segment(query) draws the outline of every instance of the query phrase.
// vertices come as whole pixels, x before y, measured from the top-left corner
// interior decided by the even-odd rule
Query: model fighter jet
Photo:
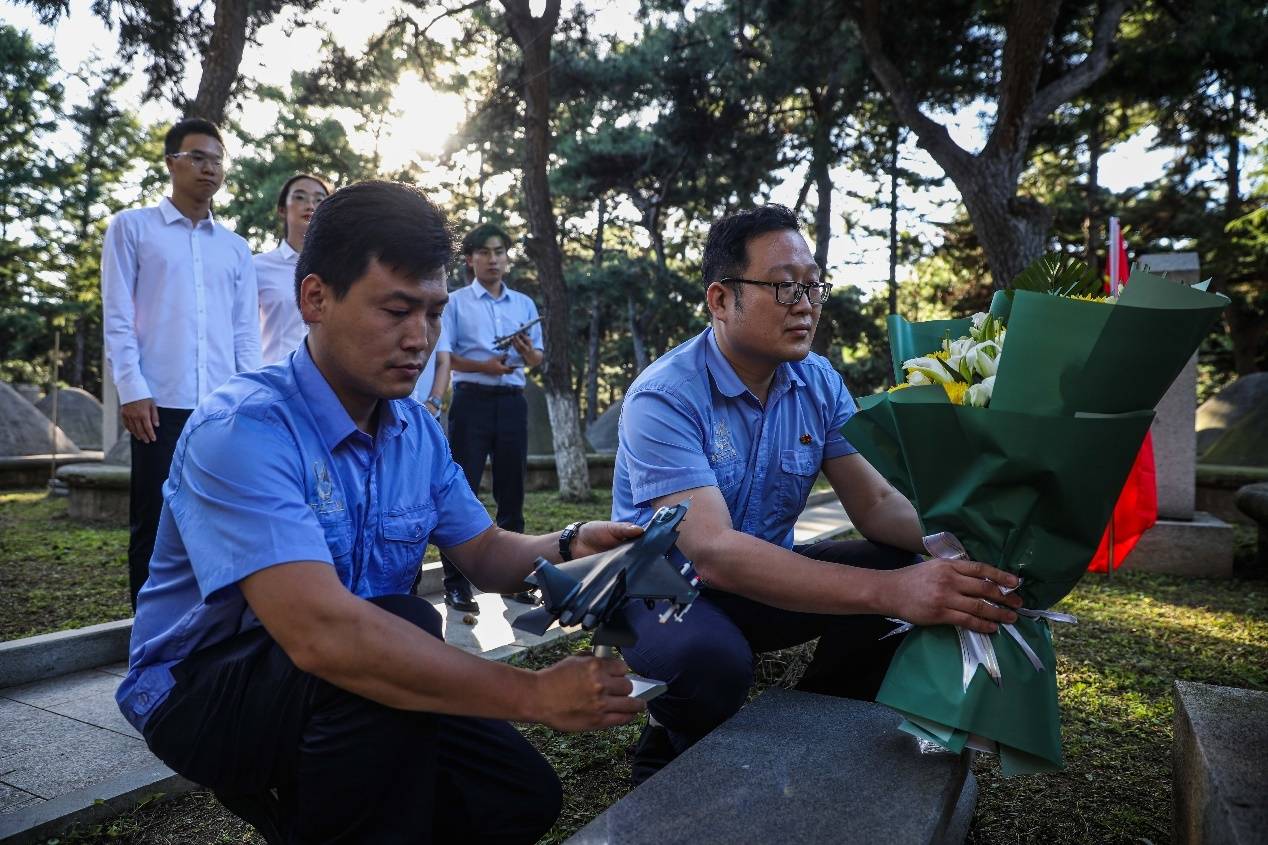
[[[496,337],[493,342],[493,348],[500,351],[504,352],[508,351],[514,337],[528,330],[542,321],[540,316],[523,324],[508,334]]]
[[[579,626],[592,632],[596,656],[610,656],[613,646],[632,645],[636,640],[635,632],[627,625],[621,610],[628,600],[643,600],[650,606],[658,602],[668,603],[659,621],[680,621],[698,595],[698,579],[688,575],[690,564],[678,567],[667,559],[678,538],[677,528],[688,511],[689,500],[675,506],[659,508],[646,527],[643,535],[630,543],[558,566],[539,557],[537,567],[524,581],[540,588],[543,605],[522,615],[512,623],[513,627],[540,636],[556,619],[564,627]],[[636,696],[650,698],[664,690],[663,683],[633,677]]]

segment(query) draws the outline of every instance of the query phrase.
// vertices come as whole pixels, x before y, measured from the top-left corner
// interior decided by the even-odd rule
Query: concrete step
[[[656,843],[660,845],[728,845],[739,842],[819,843],[826,842],[961,843],[967,834],[978,790],[969,768],[971,752],[958,755],[943,751],[925,753],[917,739],[896,729],[903,718],[882,704],[770,688],[736,715],[592,821],[567,842],[571,845],[614,845],[618,843]]]

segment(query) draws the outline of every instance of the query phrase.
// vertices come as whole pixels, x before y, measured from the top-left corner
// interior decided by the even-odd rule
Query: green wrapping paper
[[[1068,417],[1013,413],[950,404],[939,386],[913,388],[865,398],[843,432],[878,471],[915,504],[927,534],[946,530],[959,538],[973,559],[990,562],[1023,578],[1019,592],[1027,609],[1047,609],[1070,591],[1084,573],[1154,412]],[[896,655],[877,699],[906,715],[998,741],[1006,774],[1061,767],[1053,651],[1047,623],[1023,618],[1015,626],[1041,659],[1046,671],[1036,672],[1018,647],[1002,632],[992,636],[1003,679],[998,688],[984,672],[978,672],[965,693],[957,635],[951,626],[919,627],[908,634]]]
[[[1228,300],[1144,273],[1136,273],[1117,303],[1083,301],[1024,291],[996,295],[991,313],[1007,321],[1008,332],[989,409],[951,405],[940,386],[916,387],[865,398],[842,433],[917,508],[926,534],[950,532],[973,558],[1021,575],[1023,606],[1033,610],[1049,609],[1074,587],[1086,571],[1153,416],[1153,410]],[[918,627],[910,632],[896,654],[877,699],[907,716],[903,730],[959,752],[973,736],[997,743],[1005,776],[1062,768],[1054,653],[1047,621],[1020,618],[1015,628],[1043,662],[1038,672],[1003,629],[991,638],[1002,676],[998,687],[985,671],[977,671],[965,689],[959,641],[953,626]],[[914,323],[890,317],[890,339],[896,377],[902,381],[901,361],[936,351],[943,339],[967,335],[969,320]]]

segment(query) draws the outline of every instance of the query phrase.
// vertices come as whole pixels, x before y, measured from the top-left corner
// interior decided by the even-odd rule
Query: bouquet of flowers
[[[891,316],[890,337],[896,375],[906,387],[863,399],[842,433],[917,508],[933,555],[970,557],[1018,574],[1024,609],[1017,622],[988,637],[947,626],[915,627],[899,648],[877,699],[906,716],[902,729],[957,752],[968,746],[998,751],[1005,776],[1062,768],[1054,656],[1049,621],[1073,621],[1049,609],[1072,590],[1087,568],[1161,398],[1227,302],[1224,297],[1138,272],[1117,301],[1091,295],[1091,272],[1048,259],[1019,278],[1016,289],[996,294],[990,313],[963,320],[913,324]]]

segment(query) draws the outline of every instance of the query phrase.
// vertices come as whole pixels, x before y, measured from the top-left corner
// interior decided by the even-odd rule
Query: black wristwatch
[[[569,561],[573,559],[571,551],[571,543],[578,535],[581,527],[585,524],[585,521],[576,521],[565,527],[561,533],[559,539],[559,549],[560,555],[563,561]]]

